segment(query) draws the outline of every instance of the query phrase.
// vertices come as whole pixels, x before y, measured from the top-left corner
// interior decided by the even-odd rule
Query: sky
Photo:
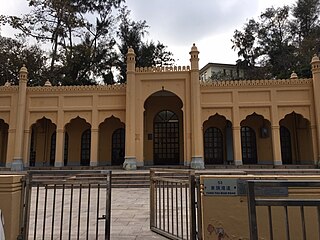
[[[126,3],[131,11],[131,16],[134,21],[145,20],[149,26],[147,38],[156,42],[159,41],[168,47],[168,50],[172,52],[176,61],[176,65],[189,65],[189,54],[192,44],[195,43],[199,50],[200,68],[204,66],[209,62],[234,64],[238,58],[236,52],[231,49],[232,45],[231,41],[233,34],[236,29],[241,30],[243,26],[249,19],[253,18],[257,19],[260,14],[268,7],[279,7],[285,5],[293,5],[297,0],[126,0]],[[19,15],[26,12],[28,8],[27,0],[0,0],[0,14],[9,15]],[[2,27],[1,32],[1,36],[12,36],[12,32],[10,28]]]

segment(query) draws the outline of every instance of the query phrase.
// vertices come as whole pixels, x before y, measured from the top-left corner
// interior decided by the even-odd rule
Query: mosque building
[[[199,169],[212,165],[318,165],[320,146],[320,93],[320,66],[320,59],[315,55],[311,62],[313,79],[300,79],[294,72],[290,79],[268,80],[200,80],[199,69],[199,51],[194,44],[190,52],[190,66],[184,67],[177,66],[167,67],[135,68],[135,54],[132,48],[127,49],[127,83],[116,85],[78,86],[51,86],[50,82],[40,87],[27,87],[28,71],[25,66],[21,67],[18,86],[5,85],[0,87],[0,166],[18,170],[30,167],[97,166],[119,165],[126,169],[135,169],[142,166],[181,165]]]

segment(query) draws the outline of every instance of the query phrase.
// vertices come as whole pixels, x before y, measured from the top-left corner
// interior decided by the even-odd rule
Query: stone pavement
[[[135,240],[168,239],[151,231],[149,225],[149,188],[112,188],[111,223],[111,240]]]

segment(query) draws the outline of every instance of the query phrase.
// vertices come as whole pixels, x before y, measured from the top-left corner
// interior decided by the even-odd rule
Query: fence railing
[[[198,219],[200,209],[198,204],[200,203],[199,199],[198,190],[194,171],[190,170],[164,169],[150,169],[150,229],[153,231],[171,239],[188,239],[192,240],[201,238],[199,231],[201,223],[200,216]]]
[[[319,196],[314,199],[306,199],[305,191],[302,196],[297,195],[286,198],[282,197],[268,197],[256,196],[257,188],[261,188],[265,189],[272,188],[300,188],[304,190],[312,188],[320,188],[320,181],[293,181],[289,180],[285,181],[277,180],[248,180],[247,183],[248,209],[250,229],[250,240],[259,240],[259,234],[257,214],[257,207],[262,206],[267,207],[269,228],[269,240],[278,239],[274,235],[274,226],[275,228],[273,213],[280,210],[272,210],[272,207],[283,207],[284,211],[284,223],[285,239],[289,240],[292,239],[311,239],[308,235],[307,229],[313,231],[313,235],[316,229],[312,228],[312,229],[306,227],[306,222],[307,222],[305,209],[308,207],[314,207],[316,219],[315,219],[318,232],[318,237],[313,239],[320,239],[320,200]],[[297,220],[296,217],[289,217],[289,207],[298,207],[300,214],[300,220]],[[290,230],[290,226],[295,228],[299,228],[298,223],[300,223],[300,230],[301,236],[293,235]],[[295,224],[290,224],[290,221],[295,221]],[[309,220],[310,224],[313,220]]]
[[[111,201],[111,171],[29,171],[24,179],[23,186],[20,228],[20,234],[18,239],[110,239],[110,223]]]

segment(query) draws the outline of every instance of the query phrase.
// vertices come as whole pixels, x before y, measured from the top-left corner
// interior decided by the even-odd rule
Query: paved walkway
[[[111,227],[111,240],[124,240],[128,239],[137,240],[162,239],[168,239],[151,231],[149,225],[149,189],[145,188],[112,188],[112,194]]]

